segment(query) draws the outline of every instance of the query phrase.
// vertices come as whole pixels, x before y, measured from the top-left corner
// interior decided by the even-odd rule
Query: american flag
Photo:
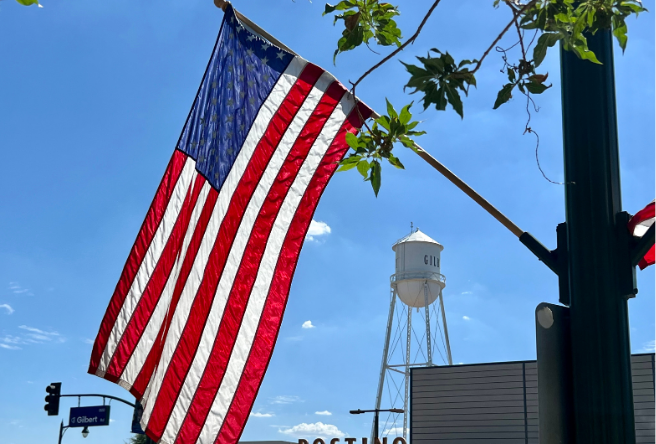
[[[655,201],[651,202],[644,208],[637,213],[629,220],[628,227],[630,233],[635,236],[642,237],[655,222]],[[638,265],[641,270],[655,263],[655,249],[653,244],[645,255],[640,261]]]
[[[348,148],[344,134],[356,132],[372,110],[356,100],[331,74],[262,38],[237,18],[232,8],[228,6],[211,59],[177,146],[130,253],[104,317],[92,351],[89,372],[127,388],[143,405],[142,427],[151,438],[165,444],[212,443],[236,443],[240,437],[272,354],[301,247],[321,194]]]

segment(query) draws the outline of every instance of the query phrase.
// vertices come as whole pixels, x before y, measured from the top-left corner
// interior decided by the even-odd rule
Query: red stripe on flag
[[[643,270],[650,265],[654,265],[655,261],[655,248],[652,244],[652,246],[650,249],[640,261],[638,265],[641,270]]]
[[[269,124],[265,133],[254,152],[233,196],[208,261],[202,281],[197,293],[186,324],[175,351],[166,371],[150,417],[147,429],[149,436],[161,437],[177,399],[179,392],[193,361],[215,294],[216,289],[233,241],[248,203],[271,157],[283,135],[315,83],[323,71],[314,65],[308,64],[288,94]]]
[[[633,234],[635,229],[641,222],[646,221],[655,217],[655,203],[656,202],[652,201],[644,208],[631,217],[628,224],[628,228],[631,234]]]
[[[188,192],[173,229],[160,258],[149,280],[126,328],[107,369],[105,379],[115,382],[119,379],[127,363],[139,341],[158,302],[171,272],[181,251],[184,238],[189,226],[190,220],[202,188],[207,180],[198,173],[192,187]]]
[[[176,441],[178,443],[196,442],[209,412],[226,370],[246,308],[273,225],[287,193],[320,132],[346,90],[335,81],[327,90],[295,142],[277,176],[254,225],[230,294],[212,350],[201,379]]]
[[[290,227],[281,251],[267,299],[249,356],[236,391],[220,432],[215,442],[223,444],[237,443],[240,437],[267,368],[275,345],[301,248],[317,204],[328,182],[338,166],[337,162],[342,159],[348,147],[345,141],[346,132],[354,132],[362,125],[357,111],[353,110],[335,138],[314,175],[300,203]],[[371,115],[371,110],[360,102],[358,102],[360,113],[365,120]]]
[[[655,202],[651,201],[648,205],[633,216],[629,221],[628,226],[629,232],[633,235],[635,235],[635,230],[637,226],[643,223],[655,218]],[[639,262],[638,265],[641,270],[643,270],[650,265],[654,265],[655,261],[655,250],[653,245],[651,248]],[[643,224],[646,226],[649,224]]]
[[[141,369],[132,386],[131,393],[139,399],[141,399],[155,370],[161,356],[163,347],[168,333],[172,318],[187,280],[191,272],[193,264],[201,245],[206,230],[212,215],[218,196],[218,192],[213,188],[211,188],[193,234],[179,273],[166,317],[163,322],[156,337],[153,338],[153,344]]]
[[[153,200],[132,248],[114,292],[104,316],[93,348],[88,372],[94,375],[98,368],[100,360],[117,317],[123,305],[126,296],[156,232],[186,161],[187,156],[179,150],[175,150],[172,156]]]

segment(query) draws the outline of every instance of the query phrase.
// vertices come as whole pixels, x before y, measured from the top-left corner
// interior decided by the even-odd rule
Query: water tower
[[[391,248],[395,253],[395,272],[390,279],[390,305],[379,380],[376,399],[376,408],[403,408],[404,414],[391,413],[385,418],[381,416],[380,436],[399,436],[408,437],[409,397],[410,368],[440,365],[452,365],[452,361],[442,291],[445,286],[445,276],[440,273],[440,257],[443,246],[422,232],[411,227],[411,233],[396,242]]]

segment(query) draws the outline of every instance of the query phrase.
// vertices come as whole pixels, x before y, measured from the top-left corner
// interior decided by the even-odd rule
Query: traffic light
[[[48,416],[57,416],[59,411],[59,406],[61,387],[61,383],[57,382],[53,383],[46,387],[46,391],[48,394],[45,398],[46,404],[43,409],[48,412]]]

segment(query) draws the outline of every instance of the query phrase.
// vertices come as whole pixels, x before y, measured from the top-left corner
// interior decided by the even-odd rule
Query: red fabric
[[[186,154],[176,150],[171,159],[154,198],[124,267],[123,272],[117,285],[101,324],[93,349],[88,372],[94,375],[98,367],[100,360],[116,318],[120,311],[127,294],[163,216],[180,175],[187,159]]]
[[[198,252],[204,235],[208,225],[218,197],[218,192],[213,188],[211,188],[198,221],[180,271],[180,275],[177,281],[172,297],[170,308],[157,336],[159,338],[163,338],[167,337],[172,318],[175,312],[185,284],[192,270],[192,266]],[[135,381],[130,391],[137,399],[141,399],[145,392],[148,382],[156,368],[159,358],[161,355],[164,342],[160,341],[153,345],[138,376]]]
[[[371,114],[371,110],[358,102],[359,113],[354,109],[340,130],[323,159],[303,197],[288,232],[278,260],[274,277],[250,354],[231,405],[215,444],[238,441],[253,405],[272,355],[287,302],[289,291],[303,241],[308,229],[316,207],[310,204],[319,200],[328,182],[337,168],[340,161],[348,149],[345,139],[346,132],[355,133],[361,125],[360,114],[366,120]]]
[[[653,201],[637,213],[629,220],[628,227],[631,234],[634,234],[636,227],[646,221],[655,217],[655,202]],[[643,270],[647,267],[655,263],[655,249],[653,244],[651,248],[640,261],[638,265],[641,270]],[[652,219],[652,224],[654,223]]]
[[[314,65],[308,64],[281,106],[269,124],[265,134],[256,148],[233,196],[227,213],[223,220],[206,268],[206,272],[197,293],[190,312],[188,320],[166,372],[146,431],[149,436],[161,437],[168,422],[187,374],[191,367],[214,299],[217,286],[245,210],[278,144],[295,115],[323,71]]]
[[[229,296],[206,368],[176,440],[178,444],[196,442],[212,405],[228,365],[244,315],[251,291],[255,281],[264,251],[269,239],[269,235],[286,195],[312,146],[335,107],[345,92],[344,88],[336,81],[329,87],[291,149],[273,185],[253,227],[252,232]]]
[[[189,189],[182,208],[179,214],[174,228],[167,242],[166,246],[138,303],[109,364],[105,379],[115,382],[119,379],[124,369],[133,353],[158,302],[171,272],[181,251],[184,238],[189,226],[191,217],[205,180],[201,175],[197,175],[194,181],[193,188]]]

